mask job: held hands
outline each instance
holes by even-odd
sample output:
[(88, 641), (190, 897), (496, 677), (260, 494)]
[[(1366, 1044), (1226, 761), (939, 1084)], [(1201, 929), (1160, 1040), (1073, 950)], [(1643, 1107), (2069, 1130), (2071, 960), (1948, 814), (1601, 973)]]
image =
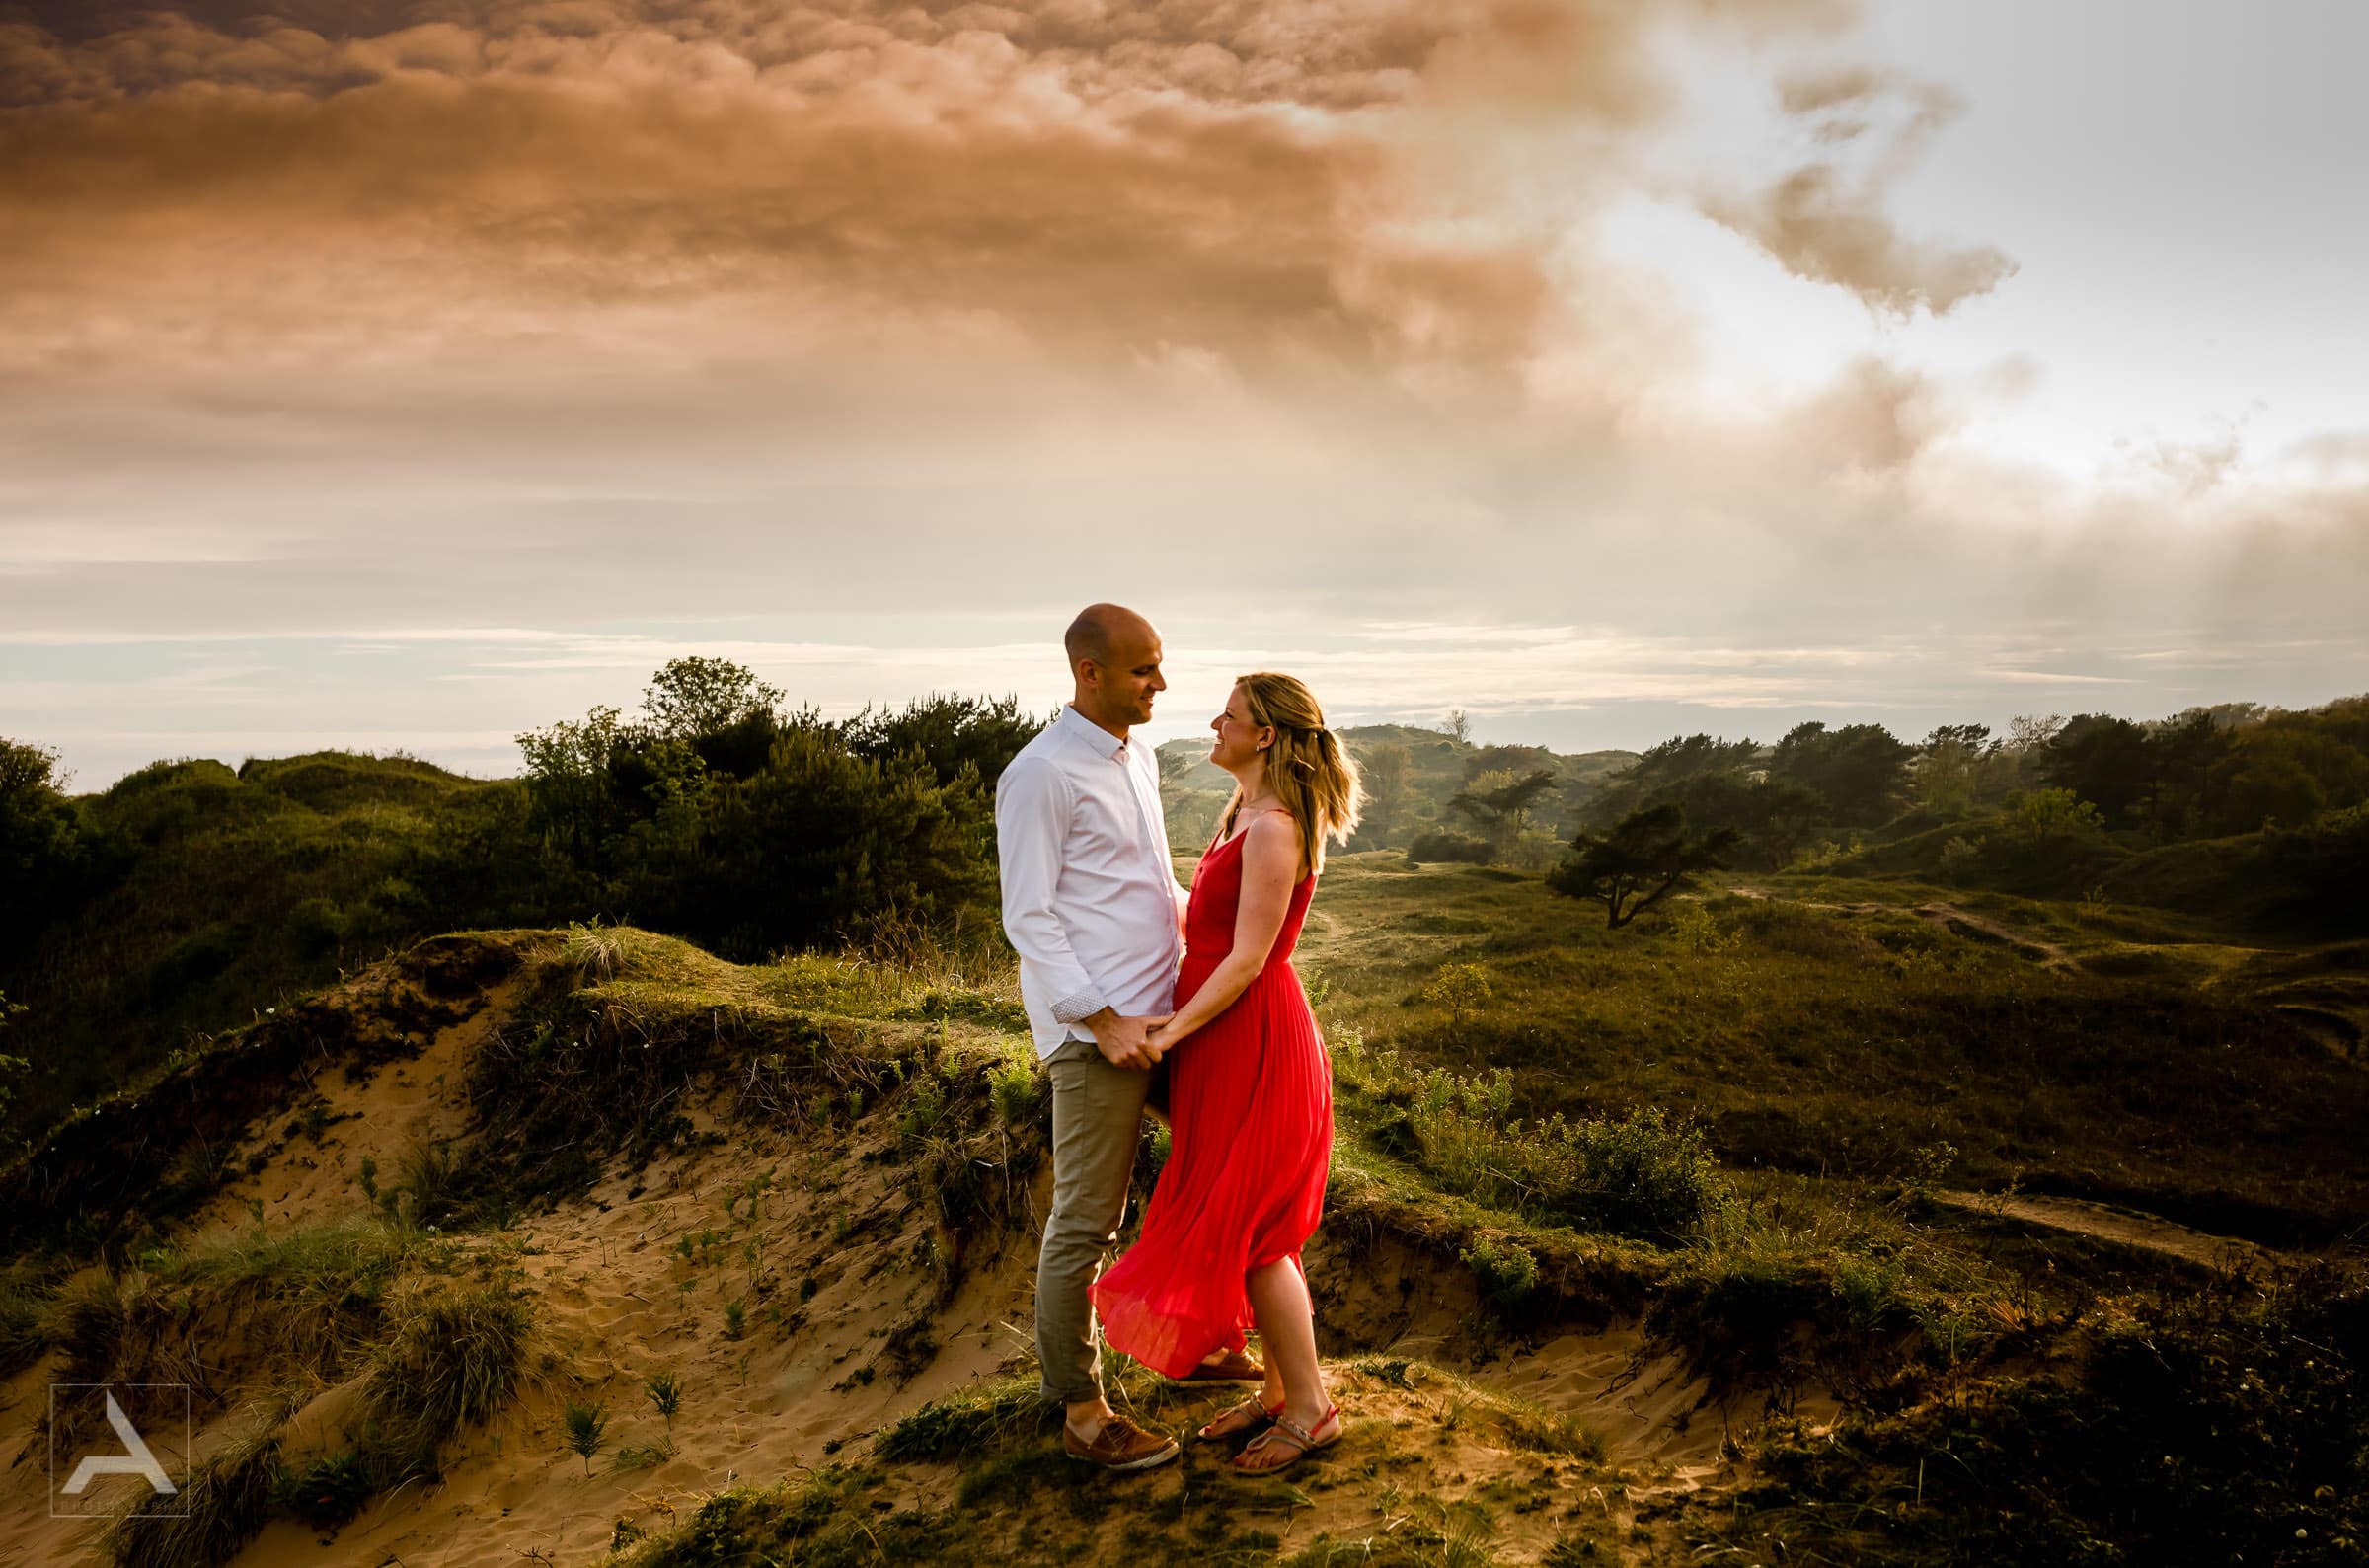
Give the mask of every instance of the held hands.
[(1086, 1021), (1104, 1057), (1116, 1066), (1147, 1071), (1158, 1063), (1166, 1047), (1152, 1038), (1153, 1031), (1173, 1015), (1121, 1016), (1107, 1008)]

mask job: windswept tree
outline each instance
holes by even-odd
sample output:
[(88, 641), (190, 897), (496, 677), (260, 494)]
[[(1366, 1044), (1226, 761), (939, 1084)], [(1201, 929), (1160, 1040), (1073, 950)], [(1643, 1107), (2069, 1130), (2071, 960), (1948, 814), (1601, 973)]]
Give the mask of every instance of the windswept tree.
[(1607, 928), (1621, 928), (1679, 888), (1694, 872), (1723, 868), (1737, 835), (1733, 828), (1718, 827), (1698, 836), (1690, 834), (1684, 809), (1672, 802), (1632, 812), (1604, 836), (1582, 832), (1573, 839), (1574, 855), (1550, 872), (1545, 880), (1552, 891), (1604, 903), (1608, 913)]
[(1492, 859), (1507, 859), (1527, 823), (1530, 808), (1557, 784), (1557, 776), (1552, 770), (1537, 770), (1518, 778), (1506, 773), (1484, 774), (1450, 798), (1447, 807), (1473, 822), (1490, 845)]
[(1641, 808), (1674, 797), (1690, 782), (1704, 778), (1732, 779), (1740, 785), (1756, 774), (1761, 745), (1748, 737), (1733, 741), (1701, 733), (1673, 738), (1654, 746), (1588, 795), (1583, 804), (1584, 820), (1593, 825), (1608, 825)]

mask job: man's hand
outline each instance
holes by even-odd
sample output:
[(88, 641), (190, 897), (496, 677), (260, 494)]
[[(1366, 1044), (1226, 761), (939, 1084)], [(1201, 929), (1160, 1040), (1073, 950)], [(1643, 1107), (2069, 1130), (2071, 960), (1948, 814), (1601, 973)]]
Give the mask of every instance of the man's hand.
[(1108, 1007), (1081, 1021), (1091, 1032), (1104, 1056), (1115, 1066), (1148, 1071), (1159, 1059), (1159, 1052), (1147, 1039), (1151, 1027), (1166, 1020), (1164, 1016), (1122, 1017)]

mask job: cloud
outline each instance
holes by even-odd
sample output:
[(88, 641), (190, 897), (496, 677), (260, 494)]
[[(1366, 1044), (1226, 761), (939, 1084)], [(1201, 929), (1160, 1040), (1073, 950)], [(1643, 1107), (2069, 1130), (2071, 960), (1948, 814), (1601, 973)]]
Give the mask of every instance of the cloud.
[(1175, 1), (1155, 7), (1059, 0), (1017, 6), (775, 5), (733, 0), (428, 0), (346, 10), (321, 5), (143, 12), (100, 31), (0, 25), (0, 214), (20, 242), (0, 261), (1, 367), (61, 372), (269, 353), (325, 361), (574, 325), (595, 314), (730, 297), (740, 335), (799, 336), (862, 321), (993, 322), (1020, 338), (1080, 359), (1202, 350), (1265, 373), (1441, 368), (1490, 377), (1521, 362), (1556, 314), (1555, 222), (1469, 221), (1487, 171), (1443, 156), (1450, 124), (1543, 120), (1628, 133), (1668, 111), (1659, 29), (1823, 33), (1847, 13), (1833, 3), (1634, 5), (1625, 0)]
[(2019, 269), (2014, 260), (1993, 246), (1956, 246), (1905, 236), (1886, 210), (1894, 186), (1917, 166), (1934, 135), (1965, 108), (1962, 98), (1942, 84), (1914, 80), (1862, 64), (1792, 73), (1778, 83), (1779, 106), (1787, 115), (1804, 124), (1814, 143), (1830, 150), (1872, 145), (1873, 151), (1856, 173), (1829, 156), (1797, 166), (1753, 196), (1713, 195), (1702, 202), (1704, 212), (1758, 245), (1796, 276), (1848, 288), (1872, 310), (1905, 318), (1920, 309), (1938, 317), (1997, 287)]

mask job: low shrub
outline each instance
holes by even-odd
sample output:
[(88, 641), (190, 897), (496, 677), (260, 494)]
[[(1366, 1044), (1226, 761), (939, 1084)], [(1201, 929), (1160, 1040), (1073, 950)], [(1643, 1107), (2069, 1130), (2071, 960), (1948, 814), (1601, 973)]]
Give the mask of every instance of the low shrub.
[(1412, 865), (1434, 862), (1485, 864), (1490, 859), (1490, 847), (1487, 841), (1477, 836), (1451, 830), (1436, 830), (1417, 835), (1406, 852), (1408, 862)]
[(1501, 1306), (1515, 1306), (1536, 1288), (1541, 1274), (1537, 1257), (1523, 1245), (1501, 1235), (1476, 1235), (1460, 1254), (1460, 1260), (1470, 1269), (1483, 1292)]
[(1417, 1077), (1407, 1118), (1416, 1163), (1440, 1185), (1487, 1205), (1537, 1220), (1663, 1242), (1679, 1240), (1726, 1202), (1728, 1186), (1698, 1128), (1670, 1122), (1659, 1108), (1638, 1108), (1620, 1120), (1556, 1116), (1543, 1121), (1508, 1120), (1512, 1081), (1503, 1070), (1476, 1079), (1434, 1069)]

